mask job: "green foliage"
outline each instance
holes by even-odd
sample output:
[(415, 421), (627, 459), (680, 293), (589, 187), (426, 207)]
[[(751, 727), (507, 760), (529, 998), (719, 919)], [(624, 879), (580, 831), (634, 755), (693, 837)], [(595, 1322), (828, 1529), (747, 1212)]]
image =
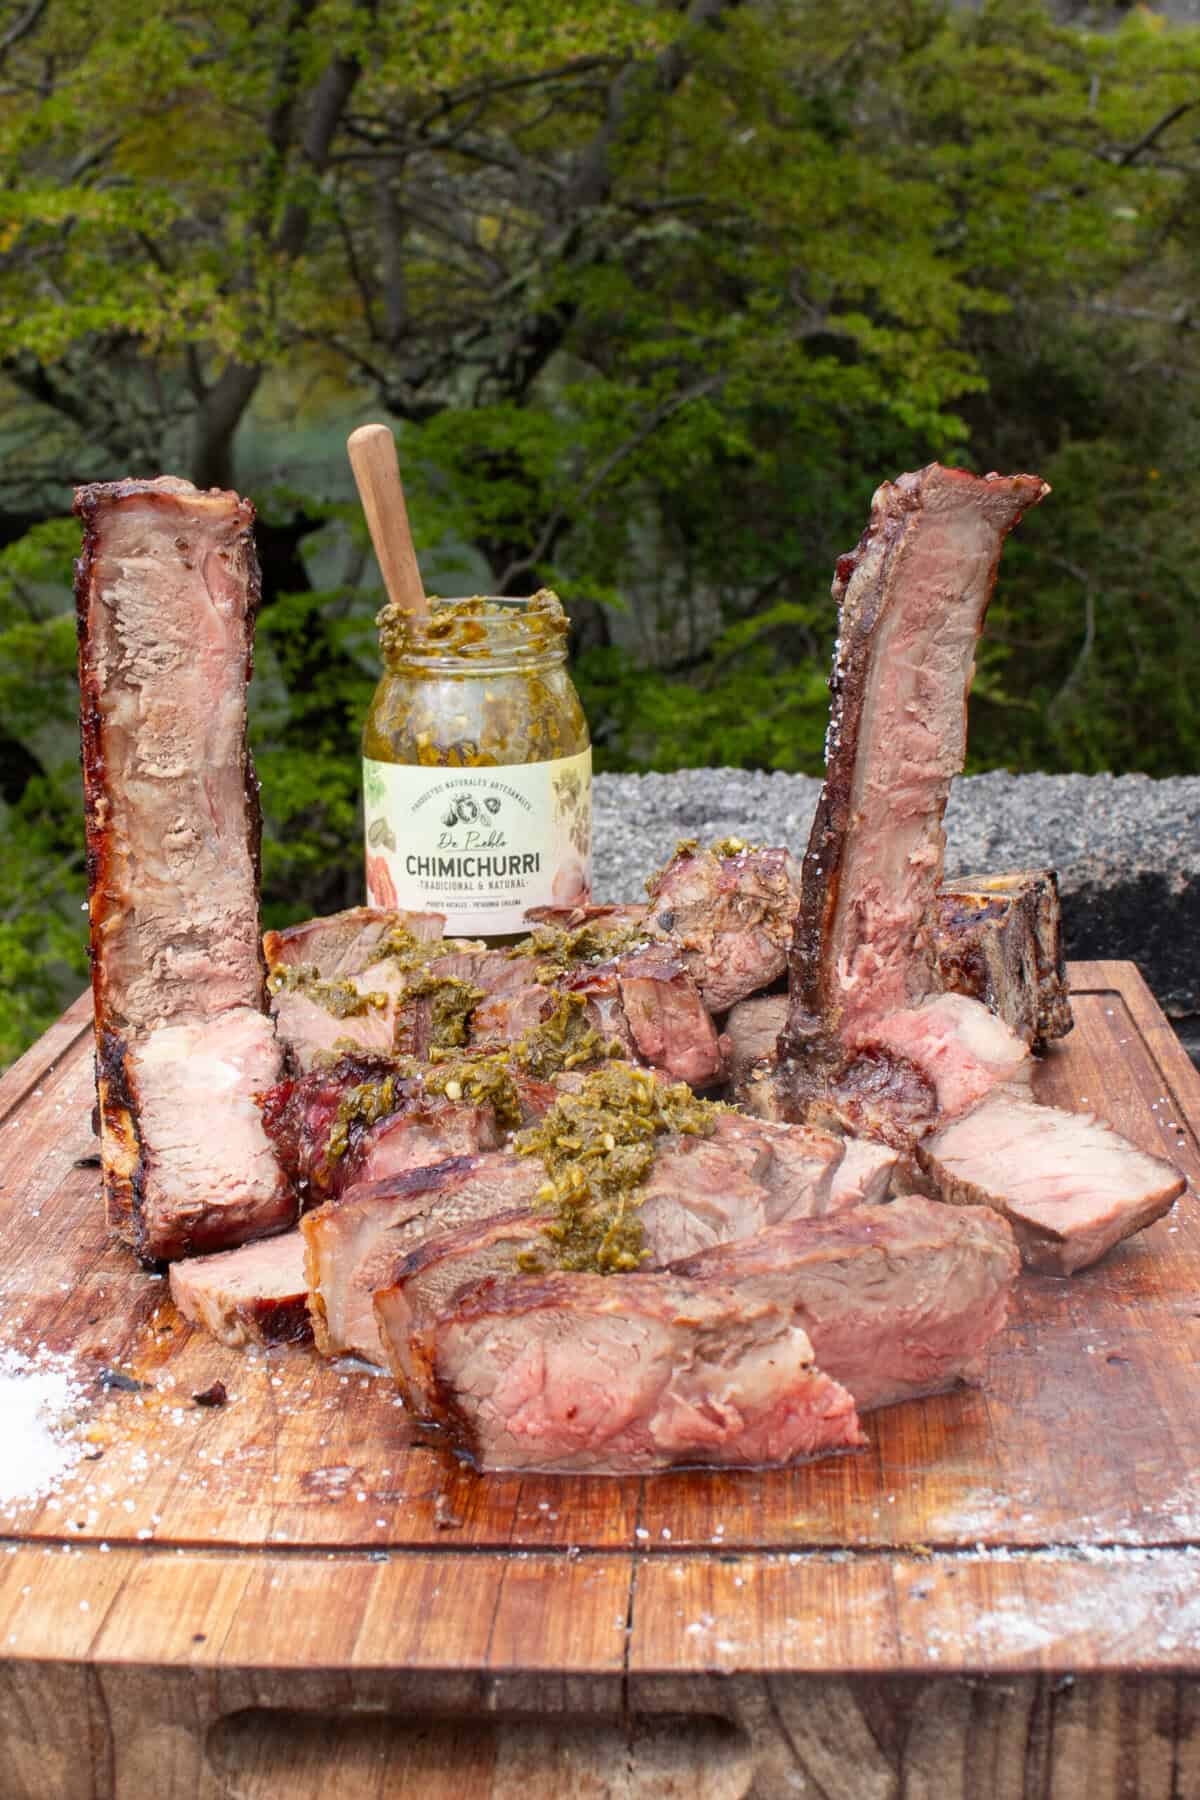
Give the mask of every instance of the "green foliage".
[(1197, 766), (1195, 517), (1200, 33), (1134, 9), (1103, 29), (1061, 24), (1025, 0), (954, 9), (931, 0), (765, 0), (692, 8), (602, 0), (418, 0), (398, 9), (345, 0), (159, 8), (60, 0), (0, 28), (0, 515), (0, 826), (0, 1055), (45, 1021), (80, 978), (82, 878), (69, 597), (68, 481), (170, 469), (251, 491), (260, 509), (265, 586), (251, 722), (265, 807), (264, 908), (270, 923), (359, 899), (357, 736), (376, 672), (372, 619), (380, 597), (341, 449), (346, 428), (370, 413), (395, 421), (418, 546), (431, 585), (445, 591), (560, 589), (574, 617), (578, 671), (603, 768), (666, 768), (715, 762), (819, 770), (832, 633), (831, 567), (858, 536), (877, 480), (936, 457), (978, 468), (1037, 468), (1055, 489), (1007, 550), (972, 707), (971, 765), (1173, 772)]
[(3, 853), (0, 857), (0, 1063), (14, 1058), (81, 988), (87, 965), (81, 789), (79, 779), (74, 617), (59, 610), (78, 539), (74, 521), (58, 519), (39, 525), (0, 553), (0, 725), (10, 770), (18, 748), (29, 776), (19, 797), (0, 807)]

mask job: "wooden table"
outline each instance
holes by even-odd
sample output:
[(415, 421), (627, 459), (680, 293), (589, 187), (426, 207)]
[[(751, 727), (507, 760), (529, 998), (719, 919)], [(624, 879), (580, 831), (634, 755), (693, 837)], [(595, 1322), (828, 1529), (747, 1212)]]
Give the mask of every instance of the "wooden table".
[[(1200, 1082), (1132, 964), (1083, 964), (1072, 969), (1077, 1029), (1037, 1070), (1043, 1098), (1100, 1112), (1137, 1143), (1173, 1157), (1190, 1181), (1172, 1215), (1080, 1277), (1022, 1279), (1011, 1324), (993, 1348), (985, 1387), (873, 1415), (867, 1452), (781, 1472), (691, 1473), (637, 1480), (477, 1477), (439, 1452), (406, 1444), (405, 1419), (385, 1378), (293, 1347), (247, 1355), (222, 1348), (181, 1322), (156, 1279), (107, 1239), (92, 1165), (89, 1002), (75, 1005), (0, 1082), (0, 1344), (70, 1354), (88, 1382), (89, 1452), (56, 1493), (0, 1516), (0, 1793), (4, 1796), (321, 1796), (792, 1795), (879, 1800), (1033, 1796), (1183, 1800), (1200, 1794)], [(203, 1409), (190, 1397), (220, 1379), (230, 1403)], [(145, 1386), (105, 1386), (98, 1372), (116, 1368)]]

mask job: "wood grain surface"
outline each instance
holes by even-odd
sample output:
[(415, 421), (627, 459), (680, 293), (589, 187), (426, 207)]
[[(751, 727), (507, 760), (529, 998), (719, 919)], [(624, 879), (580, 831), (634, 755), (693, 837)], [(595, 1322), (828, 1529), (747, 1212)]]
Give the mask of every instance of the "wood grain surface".
[[(0, 1510), (0, 1794), (185, 1796), (661, 1794), (865, 1796), (1200, 1796), (1200, 1081), (1132, 964), (1074, 964), (1076, 1031), (1038, 1065), (1040, 1097), (1097, 1114), (1181, 1167), (1190, 1187), (1169, 1217), (1076, 1278), (1022, 1277), (1010, 1325), (992, 1348), (985, 1386), (871, 1415), (867, 1451), (782, 1472), (701, 1472), (628, 1480), (479, 1476), (411, 1436), (388, 1380), (356, 1363), (323, 1363), (312, 1350), (228, 1351), (181, 1321), (156, 1278), (106, 1237), (93, 1158), (90, 1005), (84, 997), (0, 1082), (0, 1345), (69, 1356), (87, 1390), (78, 1423), (89, 1453), (50, 1495)], [(200, 1408), (191, 1397), (220, 1379), (230, 1403)]]

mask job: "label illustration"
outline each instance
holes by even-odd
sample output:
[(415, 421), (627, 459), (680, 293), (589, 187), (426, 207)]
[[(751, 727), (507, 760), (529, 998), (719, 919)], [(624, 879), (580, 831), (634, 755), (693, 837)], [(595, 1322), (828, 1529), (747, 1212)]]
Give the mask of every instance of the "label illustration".
[(488, 936), (525, 931), (525, 909), (537, 906), (572, 906), (589, 900), (591, 885), (591, 749), (578, 755), (541, 763), (460, 770), (363, 761), (367, 894), (372, 906), (444, 912), (447, 935)]

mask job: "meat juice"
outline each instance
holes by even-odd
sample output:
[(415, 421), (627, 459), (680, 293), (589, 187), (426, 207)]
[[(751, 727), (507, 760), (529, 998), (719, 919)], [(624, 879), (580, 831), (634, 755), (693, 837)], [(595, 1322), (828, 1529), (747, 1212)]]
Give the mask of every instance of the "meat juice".
[(528, 908), (586, 904), (591, 890), (591, 746), (586, 719), (566, 666), (567, 618), (556, 596), (545, 589), (528, 599), (431, 600), (429, 614), (419, 617), (390, 603), (378, 616), (385, 669), (369, 710), (363, 737), (364, 815), (367, 896), (373, 906), (443, 913), (448, 934), (493, 939), (523, 932)]

